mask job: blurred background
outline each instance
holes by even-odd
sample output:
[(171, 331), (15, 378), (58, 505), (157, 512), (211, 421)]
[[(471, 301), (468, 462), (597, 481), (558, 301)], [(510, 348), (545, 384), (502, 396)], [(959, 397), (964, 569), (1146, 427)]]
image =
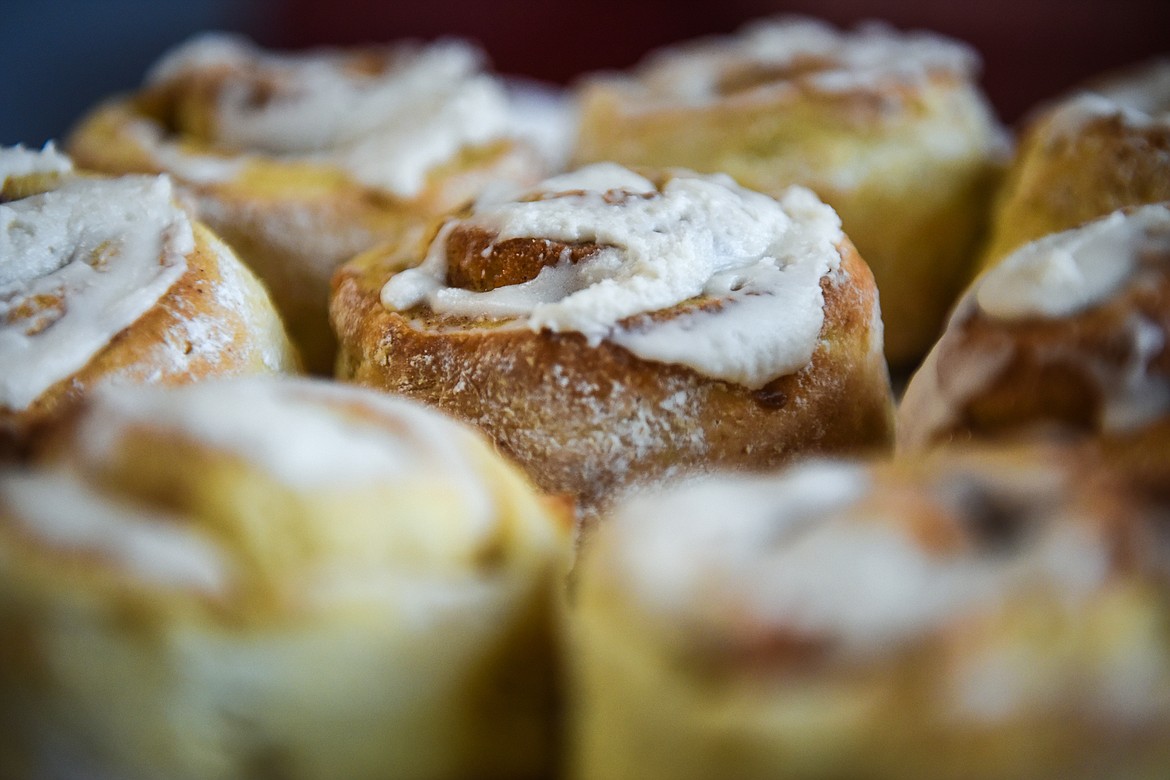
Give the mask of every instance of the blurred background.
[(1170, 0), (982, 0), (978, 3), (925, 0), (816, 0), (809, 2), (774, 0), (605, 0), (568, 3), (519, 0), (327, 0), (3, 0), (0, 49), (0, 143), (37, 145), (63, 136), (84, 111), (106, 95), (135, 88), (150, 64), (169, 48), (201, 29), (242, 31), (265, 46), (282, 48), (378, 42), (404, 37), (431, 38), (451, 34), (476, 40), (486, 49), (499, 71), (565, 84), (586, 71), (630, 66), (651, 48), (702, 34), (730, 32), (749, 19), (773, 13), (808, 13), (847, 27), (866, 19), (883, 19), (898, 27), (933, 30), (969, 42), (983, 55), (985, 88), (1004, 121), (1015, 122), (1033, 105), (1092, 75), (1170, 51)]

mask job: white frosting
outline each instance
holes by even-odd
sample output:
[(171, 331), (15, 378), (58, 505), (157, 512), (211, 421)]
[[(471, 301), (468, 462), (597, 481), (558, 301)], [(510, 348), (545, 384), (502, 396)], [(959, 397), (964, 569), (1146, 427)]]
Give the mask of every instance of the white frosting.
[(181, 142), (166, 140), (163, 128), (155, 122), (138, 118), (127, 125), (127, 133), (140, 146), (149, 150), (154, 160), (160, 167), (179, 179), (198, 184), (212, 184), (231, 180), (240, 174), (248, 164), (245, 156), (224, 157), (188, 151)]
[(1099, 86), (1096, 91), (1101, 95), (1128, 109), (1139, 112), (1151, 119), (1170, 120), (1170, 58), (1161, 58), (1149, 62), (1138, 68)]
[[(651, 182), (615, 164), (598, 164), (544, 181), (524, 200), (480, 199), (469, 222), (498, 234), (498, 242), (520, 236), (601, 245), (602, 250), (574, 264), (566, 258), (528, 282), (479, 293), (446, 286), (446, 238), (457, 223), (451, 221), (440, 231), (421, 265), (393, 276), (382, 289), (382, 303), (390, 309), (407, 310), (424, 302), (436, 313), (473, 316), (516, 317), (534, 331), (580, 332), (594, 345), (606, 338), (647, 360), (686, 365), (706, 375), (752, 387), (803, 368), (812, 356), (824, 319), (821, 278), (839, 268), (840, 221), (834, 211), (805, 189), (792, 186), (778, 201), (735, 185), (728, 177), (679, 173), (658, 192)], [(662, 324), (641, 320), (621, 325), (621, 320), (669, 308), (697, 296), (712, 296), (720, 310), (681, 312)]]
[(1032, 317), (1054, 318), (1071, 316), (1105, 300), (1126, 283), (1133, 273), (1142, 254), (1148, 251), (1170, 252), (1170, 209), (1162, 205), (1151, 205), (1127, 213), (1120, 211), (1077, 228), (1041, 238), (1022, 247), (985, 274), (978, 283), (975, 295), (981, 309), (990, 316), (1005, 319)]
[(161, 62), (150, 77), (156, 82), (176, 78), (186, 72), (225, 65), (252, 73), (275, 86), (275, 94), (258, 106), (254, 100), (253, 83), (247, 77), (226, 83), (216, 110), (218, 144), (235, 150), (326, 162), (340, 166), (361, 182), (408, 198), (423, 190), (429, 170), (455, 157), (463, 148), (485, 144), (507, 134), (510, 122), (504, 89), (488, 76), (478, 73), (480, 55), (468, 45), (457, 42), (440, 42), (394, 60), (384, 71), (370, 75), (346, 67), (347, 56), (330, 51), (285, 55), (262, 52), (241, 39), (212, 34), (193, 40)]
[(683, 612), (694, 605), (692, 589), (702, 577), (693, 567), (700, 560), (705, 567), (714, 561), (733, 568), (756, 560), (779, 539), (800, 533), (859, 500), (869, 488), (869, 476), (858, 466), (809, 460), (788, 471), (782, 480), (739, 475), (696, 479), (675, 489), (637, 495), (619, 505), (605, 521), (611, 549), (618, 555), (617, 565), (623, 573), (636, 578), (637, 594), (656, 610)]
[(602, 530), (604, 563), (592, 564), (587, 547), (584, 566), (606, 565), (656, 625), (684, 630), (691, 641), (719, 645), (760, 632), (778, 631), (799, 638), (828, 641), (836, 652), (855, 657), (867, 656), (942, 627), (974, 611), (1003, 602), (1012, 592), (1042, 584), (1071, 599), (1084, 598), (1108, 578), (1109, 549), (1085, 524), (1076, 522), (1056, 496), (1050, 507), (1036, 500), (1024, 519), (1030, 529), (1013, 549), (984, 555), (966, 548), (945, 553), (927, 550), (915, 537), (911, 525), (895, 517), (883, 518), (881, 506), (862, 503), (872, 477), (858, 464), (804, 463), (779, 476), (713, 478), (688, 484), (655, 496), (640, 496), (618, 508)]
[(53, 384), (79, 370), (118, 333), (151, 309), (187, 269), (186, 255), (195, 248), (190, 218), (174, 204), (168, 178), (128, 177), (115, 180), (69, 179), (52, 191), (0, 205), (0, 406), (18, 410), (25, 409)]
[(1158, 127), (1170, 127), (1170, 59), (1154, 61), (1133, 72), (1099, 85), (1095, 89), (1079, 92), (1057, 105), (1046, 118), (1047, 128), (1055, 137), (1073, 136), (1082, 131), (1085, 124), (1099, 118), (1118, 118), (1129, 128), (1142, 129)]
[(969, 575), (966, 567), (954, 567), (924, 555), (911, 538), (892, 525), (856, 521), (846, 514), (870, 486), (867, 474), (858, 466), (831, 464), (802, 465), (778, 479), (745, 478), (713, 480), (680, 490), (659, 503), (635, 502), (611, 520), (626, 534), (622, 571), (633, 579), (634, 592), (666, 620), (691, 612), (694, 622), (687, 628), (718, 643), (720, 630), (735, 630), (728, 620), (787, 629), (794, 636), (843, 642), (854, 653), (883, 647), (942, 618), (953, 608)]
[(39, 151), (28, 149), (21, 145), (0, 148), (0, 188), (10, 178), (22, 177), (34, 174), (62, 174), (71, 172), (74, 168), (71, 159), (57, 151), (55, 145), (50, 141)]
[(819, 20), (797, 17), (782, 17), (751, 24), (735, 37), (714, 39), (667, 49), (652, 57), (641, 71), (642, 83), (654, 93), (684, 101), (700, 103), (718, 97), (725, 69), (745, 65), (780, 71), (792, 66), (794, 75), (768, 81), (767, 88), (780, 88), (797, 77), (810, 86), (830, 93), (880, 86), (883, 80), (893, 79), (913, 83), (924, 81), (929, 71), (940, 70), (968, 74), (978, 67), (978, 57), (969, 47), (932, 33), (900, 33), (884, 24), (874, 22), (862, 24), (853, 32), (842, 32)]
[(88, 487), (74, 475), (61, 472), (46, 472), (38, 475), (13, 473), (0, 477), (0, 500), (10, 508), (9, 514), (26, 532), (55, 547), (75, 551), (95, 553), (110, 560), (115, 566), (149, 583), (180, 587), (192, 587), (207, 593), (223, 593), (229, 585), (229, 565), (211, 542), (175, 518), (155, 515), (133, 506), (112, 502), (109, 497)]
[[(291, 487), (338, 487), (369, 482), (394, 483), (441, 477), (447, 489), (462, 497), (470, 537), (487, 536), (494, 520), (490, 487), (484, 485), (461, 443), (471, 434), (453, 422), (412, 402), (340, 385), (266, 376), (204, 382), (177, 388), (147, 387), (108, 388), (96, 394), (97, 410), (84, 419), (81, 436), (83, 455), (99, 462), (113, 452), (129, 426), (144, 426), (174, 431), (191, 440), (239, 456)], [(338, 407), (348, 404), (370, 409), (395, 430), (343, 413)]]

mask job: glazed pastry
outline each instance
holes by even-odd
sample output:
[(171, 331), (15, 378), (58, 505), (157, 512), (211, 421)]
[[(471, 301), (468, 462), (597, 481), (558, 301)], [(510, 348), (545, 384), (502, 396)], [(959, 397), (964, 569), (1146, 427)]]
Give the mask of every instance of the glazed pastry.
[(993, 217), (991, 239), (982, 261), (987, 268), (1021, 245), (1049, 234), (1069, 229), (1123, 207), (1170, 201), (1170, 59), (1154, 61), (1089, 85), (1038, 112), (1025, 127), (1018, 152), (999, 195)]
[(150, 383), (179, 384), (214, 376), (296, 370), (297, 360), (267, 293), (229, 248), (176, 204), (167, 177), (129, 176), (112, 180), (74, 174), (70, 160), (48, 146), (42, 153), (17, 147), (0, 150), (0, 455), (9, 455), (28, 444), (37, 431), (63, 415), (97, 385)]
[(547, 776), (553, 759), (551, 597), (562, 576), (569, 524), (474, 432), (410, 401), (305, 379), (239, 378), (176, 388), (131, 388), (101, 392), (61, 439), (53, 457), (29, 471), (0, 473), (0, 753), (9, 776), (133, 778), (497, 778)]
[(311, 371), (330, 373), (335, 345), (326, 320), (329, 279), (337, 264), (374, 244), (414, 229), (431, 217), (463, 204), (496, 178), (532, 183), (543, 175), (543, 162), (530, 148), (512, 137), (504, 89), (481, 71), (480, 54), (461, 42), (291, 54), (267, 53), (238, 38), (214, 35), (196, 38), (159, 62), (138, 94), (106, 103), (85, 119), (69, 141), (79, 165), (106, 171), (169, 172), (196, 203), (201, 217), (235, 247), (269, 287)]
[(1170, 412), (1170, 350), (1165, 349), (1170, 333), (1170, 205), (1161, 204), (1120, 211), (1075, 229), (1050, 235), (1025, 245), (976, 280), (959, 303), (947, 329), (908, 386), (899, 409), (898, 448), (909, 451), (953, 441), (1021, 434), (1026, 429), (1045, 428), (1075, 435), (1122, 434), (1139, 428)]
[(958, 453), (888, 464), (802, 463), (782, 475), (711, 479), (629, 502), (601, 522), (582, 550), (571, 609), (571, 776), (583, 778), (934, 778), (1160, 778), (1170, 764), (1170, 625), (1166, 537), (1141, 506), (1133, 506), (1067, 451), (1020, 449)]
[(331, 313), (340, 341), (339, 374), (343, 379), (421, 400), (478, 426), (546, 491), (574, 497), (585, 515), (629, 489), (712, 468), (767, 469), (812, 452), (851, 452), (888, 446), (891, 431), (889, 379), (881, 352), (881, 323), (871, 274), (842, 231), (836, 214), (807, 190), (795, 186), (776, 199), (740, 188), (725, 176), (701, 176), (686, 172), (644, 176), (614, 164), (599, 164), (549, 179), (530, 191), (490, 197), (443, 223), (429, 244), (392, 245), (369, 251), (343, 267), (337, 278)]
[(705, 172), (726, 172), (747, 187), (776, 195), (793, 182), (806, 185), (837, 210), (847, 232), (873, 270), (881, 296), (887, 354), (892, 366), (909, 367), (926, 352), (942, 325), (945, 313), (966, 280), (1005, 137), (972, 79), (978, 66), (975, 53), (955, 41), (921, 33), (899, 33), (874, 23), (845, 33), (813, 20), (784, 18), (751, 25), (735, 37), (700, 40), (655, 53), (629, 75), (605, 75), (588, 80), (581, 89), (581, 129), (576, 161), (612, 160), (628, 165), (683, 166)]

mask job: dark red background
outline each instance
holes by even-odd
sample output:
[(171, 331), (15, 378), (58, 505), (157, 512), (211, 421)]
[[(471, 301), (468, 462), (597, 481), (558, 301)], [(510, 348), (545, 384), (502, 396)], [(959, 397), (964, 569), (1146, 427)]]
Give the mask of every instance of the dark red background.
[(1027, 108), (1088, 76), (1170, 50), (1170, 0), (899, 0), (824, 0), (820, 2), (763, 2), (759, 0), (725, 0), (721, 2), (670, 2), (666, 0), (607, 0), (585, 3), (443, 0), (392, 3), (381, 0), (287, 0), (273, 4), (276, 24), (257, 34), (270, 45), (297, 47), (321, 43), (346, 44), (412, 36), (430, 38), (446, 34), (474, 38), (486, 48), (500, 71), (564, 82), (587, 70), (629, 66), (650, 48), (706, 33), (731, 31), (748, 19), (776, 12), (804, 13), (850, 27), (857, 20), (880, 18), (902, 28), (930, 29), (967, 41), (982, 53), (985, 65), (983, 83), (1004, 120), (1016, 120)]
[(636, 0), (565, 3), (508, 0), (21, 0), (3, 0), (0, 39), (0, 142), (36, 145), (61, 136), (98, 101), (114, 93), (136, 89), (150, 65), (166, 51), (202, 29), (225, 29), (244, 33), (273, 48), (384, 41), (404, 37), (462, 36), (480, 41), (501, 71), (565, 83), (587, 70), (628, 67), (651, 48), (707, 33), (730, 32), (749, 19), (778, 12), (805, 13), (848, 27), (863, 19), (884, 19), (901, 28), (931, 29), (969, 42), (982, 53), (985, 66), (983, 83), (1004, 120), (1015, 121), (1026, 109), (1089, 76), (1160, 53), (1170, 55), (1170, 0), (722, 0), (715, 2)]

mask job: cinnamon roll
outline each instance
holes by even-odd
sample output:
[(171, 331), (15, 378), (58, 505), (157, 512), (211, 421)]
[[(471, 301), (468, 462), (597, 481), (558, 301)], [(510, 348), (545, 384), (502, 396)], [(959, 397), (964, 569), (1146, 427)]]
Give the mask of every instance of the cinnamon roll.
[(35, 469), (0, 472), (0, 753), (11, 776), (153, 778), (442, 778), (547, 776), (552, 760), (552, 595), (561, 577), (568, 536), (565, 512), (548, 504), (474, 432), (410, 401), (311, 380), (250, 377), (175, 388), (142, 387), (100, 392)]
[(949, 452), (928, 459), (869, 465), (821, 462), (800, 464), (778, 477), (723, 477), (636, 499), (618, 508), (586, 539), (576, 571), (571, 613), (571, 777), (618, 778), (1030, 778), (1160, 777), (1170, 768), (1170, 590), (1165, 526), (1095, 475), (1097, 466), (1056, 448)]
[(989, 267), (1025, 243), (1053, 233), (1070, 229), (1123, 207), (1170, 201), (1170, 58), (1153, 61), (1093, 82), (1036, 112), (1023, 130), (1019, 151), (1004, 182), (993, 213), (991, 237), (981, 265)]
[(946, 331), (906, 388), (898, 416), (898, 446), (903, 452), (966, 439), (1012, 436), (1040, 428), (1072, 435), (1121, 435), (1141, 428), (1170, 413), (1170, 224), (1170, 204), (1156, 204), (1119, 211), (1075, 229), (1053, 234), (1024, 245), (977, 279), (959, 303)]
[(156, 65), (138, 94), (108, 101), (83, 120), (68, 143), (79, 164), (103, 171), (169, 172), (197, 205), (200, 216), (234, 246), (268, 286), (311, 370), (329, 374), (335, 347), (326, 316), (330, 276), (338, 264), (374, 244), (412, 230), (428, 218), (463, 204), (496, 178), (532, 183), (543, 175), (544, 161), (526, 144), (513, 137), (504, 88), (483, 71), (479, 52), (454, 40), (426, 46), (409, 44), (378, 48), (281, 53), (262, 51), (242, 38), (208, 34), (177, 48)]
[(842, 231), (836, 214), (806, 189), (793, 187), (778, 200), (739, 187), (726, 177), (678, 172), (642, 175), (613, 164), (600, 164), (551, 178), (532, 190), (483, 197), (470, 209), (445, 221), (430, 241), (373, 249), (343, 266), (336, 279), (331, 315), (340, 341), (339, 376), (345, 380), (418, 399), (478, 426), (546, 491), (573, 496), (587, 514), (625, 490), (715, 467), (767, 469), (809, 452), (852, 452), (889, 445), (891, 396), (881, 345), (882, 326), (871, 274)]
[(16, 147), (0, 149), (0, 455), (24, 448), (40, 430), (62, 416), (97, 385), (149, 383), (178, 384), (213, 376), (288, 371), (297, 368), (296, 357), (266, 291), (224, 243), (177, 206), (167, 177), (129, 176), (112, 180), (75, 174), (70, 160), (51, 147), (39, 152)]
[(794, 182), (808, 186), (840, 213), (845, 229), (872, 268), (881, 294), (887, 355), (892, 365), (909, 368), (927, 351), (965, 280), (984, 223), (987, 200), (1005, 148), (1005, 136), (973, 80), (979, 64), (974, 52), (958, 42), (922, 33), (901, 33), (874, 23), (846, 32), (809, 19), (785, 17), (752, 24), (734, 37), (698, 40), (654, 53), (630, 74), (600, 75), (585, 81), (580, 91), (582, 121), (575, 161), (611, 160), (632, 165), (683, 166), (704, 172), (726, 172), (747, 187), (775, 195)]

